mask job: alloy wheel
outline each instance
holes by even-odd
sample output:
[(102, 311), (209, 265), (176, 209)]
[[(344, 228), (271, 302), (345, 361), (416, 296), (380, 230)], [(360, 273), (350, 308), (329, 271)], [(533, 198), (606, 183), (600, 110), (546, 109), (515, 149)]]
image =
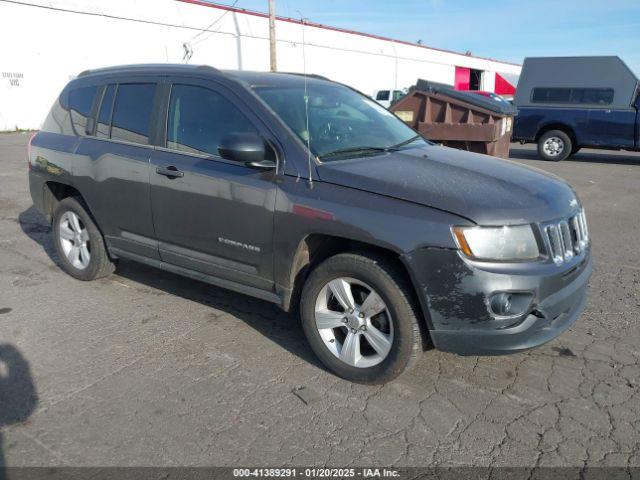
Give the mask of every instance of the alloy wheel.
[(62, 249), (67, 259), (75, 269), (84, 270), (89, 265), (91, 257), (91, 248), (89, 234), (85, 226), (78, 215), (70, 210), (61, 215), (59, 223), (59, 238)]
[(315, 307), (315, 317), (316, 327), (325, 346), (332, 354), (348, 365), (360, 368), (367, 368), (381, 363), (389, 354), (393, 341), (393, 325), (390, 313), (384, 301), (376, 291), (364, 282), (348, 277), (341, 277), (330, 281), (321, 289), (317, 297)]

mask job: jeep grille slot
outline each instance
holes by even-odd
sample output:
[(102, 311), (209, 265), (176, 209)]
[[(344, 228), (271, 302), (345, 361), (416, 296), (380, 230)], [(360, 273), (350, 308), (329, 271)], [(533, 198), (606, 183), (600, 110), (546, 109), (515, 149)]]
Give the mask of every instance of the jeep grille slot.
[(570, 260), (584, 251), (588, 244), (588, 232), (584, 210), (582, 208), (576, 215), (556, 222), (549, 223), (543, 226), (543, 231), (545, 243), (551, 258), (554, 262), (559, 265)]

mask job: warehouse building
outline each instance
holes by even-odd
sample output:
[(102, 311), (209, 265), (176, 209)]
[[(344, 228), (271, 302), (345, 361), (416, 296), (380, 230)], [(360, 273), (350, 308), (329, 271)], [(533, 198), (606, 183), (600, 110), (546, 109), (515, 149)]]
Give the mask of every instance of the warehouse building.
[[(3, 47), (0, 54), (0, 130), (29, 129), (39, 128), (52, 101), (67, 81), (86, 69), (129, 63), (177, 63), (206, 64), (222, 69), (269, 70), (269, 30), (267, 14), (193, 0), (32, 0), (10, 1), (0, 0), (0, 17), (3, 21), (0, 37)], [(384, 88), (403, 89), (413, 85), (418, 78), (454, 85), (459, 89), (477, 89), (512, 94), (520, 71), (519, 65), (424, 46), (289, 18), (278, 17), (276, 23), (277, 66), (279, 71), (315, 73), (345, 83), (367, 94)]]

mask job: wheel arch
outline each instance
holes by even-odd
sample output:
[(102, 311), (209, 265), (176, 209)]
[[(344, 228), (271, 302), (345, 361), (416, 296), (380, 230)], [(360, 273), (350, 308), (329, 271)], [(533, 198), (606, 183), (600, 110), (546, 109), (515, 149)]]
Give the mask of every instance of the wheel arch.
[(78, 197), (86, 206), (86, 204), (80, 192), (73, 186), (65, 183), (53, 181), (46, 181), (43, 186), (43, 212), (49, 221), (52, 221), (53, 213), (58, 203), (64, 199), (70, 197)]
[(306, 236), (299, 243), (291, 263), (288, 277), (289, 281), (289, 286), (283, 289), (283, 301), (282, 306), (285, 311), (294, 311), (298, 309), (302, 288), (309, 274), (326, 259), (339, 253), (352, 252), (365, 252), (384, 259), (395, 266), (404, 275), (411, 290), (409, 293), (419, 309), (419, 320), (425, 346), (429, 343), (429, 328), (428, 311), (425, 311), (425, 306), (418, 294), (413, 277), (403, 258), (403, 252), (379, 245), (345, 237), (319, 233), (314, 233)]
[(575, 129), (571, 126), (566, 123), (558, 122), (553, 122), (542, 125), (538, 130), (535, 137), (536, 144), (542, 136), (546, 133), (553, 130), (559, 130), (563, 132), (568, 135), (572, 142), (573, 146), (577, 146), (577, 139)]
[(66, 198), (73, 197), (81, 204), (93, 221), (100, 233), (104, 236), (104, 232), (100, 224), (97, 220), (85, 198), (78, 189), (71, 185), (66, 183), (53, 181), (46, 181), (43, 186), (44, 191), (43, 196), (43, 208), (45, 216), (50, 224), (53, 222), (53, 214), (58, 203)]

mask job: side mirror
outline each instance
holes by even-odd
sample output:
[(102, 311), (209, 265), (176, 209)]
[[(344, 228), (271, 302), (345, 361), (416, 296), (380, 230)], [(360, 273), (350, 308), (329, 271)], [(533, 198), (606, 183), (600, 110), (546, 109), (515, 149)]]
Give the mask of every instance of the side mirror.
[(265, 159), (266, 153), (265, 140), (255, 133), (232, 133), (222, 139), (218, 148), (220, 156), (225, 159), (243, 163), (250, 167), (266, 169), (276, 168), (275, 162)]

